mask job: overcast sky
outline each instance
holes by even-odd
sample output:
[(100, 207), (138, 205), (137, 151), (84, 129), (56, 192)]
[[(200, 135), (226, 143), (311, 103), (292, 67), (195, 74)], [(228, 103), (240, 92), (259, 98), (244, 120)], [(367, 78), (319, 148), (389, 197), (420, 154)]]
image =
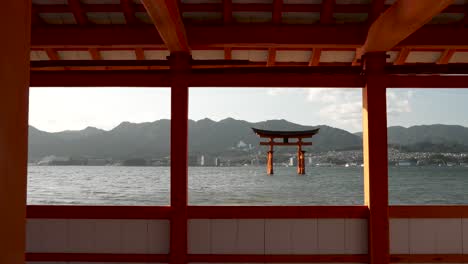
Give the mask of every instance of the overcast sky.
[[(197, 120), (207, 117), (217, 121), (229, 117), (255, 122), (273, 119), (284, 119), (304, 125), (317, 125), (324, 124), (354, 132), (361, 131), (361, 89), (341, 89), (319, 88), (302, 89), (296, 88), (219, 88), (192, 88), (190, 92), (189, 118)], [(138, 122), (147, 122), (170, 118), (170, 89), (164, 88), (32, 88), (30, 94), (30, 124), (41, 130), (52, 132), (67, 130), (79, 130), (89, 126), (110, 130), (123, 121)], [(388, 124), (407, 126), (439, 123), (468, 126), (468, 90), (442, 89), (389, 89), (387, 93)]]

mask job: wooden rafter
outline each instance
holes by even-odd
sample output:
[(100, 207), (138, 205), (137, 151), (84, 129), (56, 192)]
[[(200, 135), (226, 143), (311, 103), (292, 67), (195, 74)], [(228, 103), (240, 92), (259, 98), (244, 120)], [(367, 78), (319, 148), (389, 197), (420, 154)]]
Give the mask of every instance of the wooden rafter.
[(320, 48), (314, 48), (311, 53), (308, 66), (318, 66), (320, 62), (321, 53), (322, 49)]
[(143, 60), (147, 59), (145, 57), (144, 50), (141, 48), (136, 48), (135, 51), (136, 59), (139, 60)]
[(72, 12), (77, 23), (77, 24), (81, 25), (85, 25), (89, 23), (88, 19), (80, 1), (81, 0), (69, 0), (68, 3), (69, 7)]
[(135, 11), (134, 4), (132, 0), (120, 0), (120, 4), (126, 21), (126, 23), (131, 25), (133, 24), (137, 24), (138, 22), (138, 20), (135, 15)]
[(394, 62), (394, 65), (401, 65), (405, 64), (407, 58), (409, 54), (410, 50), (409, 48), (404, 48), (402, 49), (401, 49), (397, 57)]
[(223, 0), (223, 20), (225, 24), (228, 24), (232, 23), (232, 0)]
[(431, 18), (439, 13), (448, 6), (454, 2), (454, 0), (427, 0), (423, 1), (405, 0), (399, 0), (378, 17), (370, 27), (366, 41), (363, 47), (363, 52), (387, 51), (394, 47), (403, 40), (427, 23)]
[(453, 55), (454, 55), (455, 51), (454, 49), (446, 49), (441, 55), (437, 62), (435, 63), (440, 64), (448, 64)]
[(45, 49), (45, 50), (49, 58), (49, 60), (60, 60), (60, 58), (58, 54), (55, 49), (50, 48), (49, 48)]
[(275, 65), (276, 61), (276, 49), (274, 48), (269, 48), (268, 53), (267, 65), (268, 67), (273, 66)]
[(282, 14), (283, 0), (274, 0), (273, 4), (272, 21), (275, 24), (280, 24), (282, 20)]
[(224, 49), (224, 59), (227, 60), (232, 60), (232, 48), (228, 47), (227, 47), (225, 48)]
[(335, 0), (324, 0), (322, 4), (322, 8), (320, 14), (320, 23), (323, 24), (332, 24), (333, 22), (333, 15), (335, 3)]
[(90, 48), (89, 50), (89, 54), (90, 53), (93, 60), (102, 60), (101, 54), (100, 53), (98, 49), (96, 48)]
[(160, 35), (170, 52), (190, 52), (185, 29), (178, 7), (178, 1), (174, 0), (141, 0)]

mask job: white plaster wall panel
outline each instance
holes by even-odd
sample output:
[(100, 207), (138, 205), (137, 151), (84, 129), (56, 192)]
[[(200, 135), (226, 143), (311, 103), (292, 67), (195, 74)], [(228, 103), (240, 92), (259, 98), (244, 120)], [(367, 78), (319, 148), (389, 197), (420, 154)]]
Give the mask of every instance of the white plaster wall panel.
[(266, 50), (232, 50), (232, 59), (237, 60), (247, 60), (255, 62), (266, 62), (268, 57), (268, 51)]
[(69, 219), (69, 242), (68, 240), (69, 247), (69, 252), (76, 253), (80, 253), (93, 252), (95, 245), (95, 239), (94, 239), (96, 231), (96, 220), (79, 220)]
[(318, 250), (319, 254), (343, 254), (345, 249), (345, 219), (318, 219)]
[(233, 219), (211, 219), (211, 249), (213, 254), (236, 254), (237, 224), (237, 220)]
[(76, 24), (76, 21), (72, 13), (40, 13), (39, 15), (41, 19), (42, 19), (48, 24)]
[(42, 250), (41, 236), (43, 235), (42, 227), (40, 219), (28, 219), (26, 225), (26, 252), (41, 252)]
[(462, 221), (462, 240), (463, 246), (462, 251), (463, 249), (463, 254), (468, 254), (468, 218), (463, 218)]
[(151, 60), (166, 60), (167, 58), (170, 54), (168, 50), (144, 50), (144, 55), (146, 59)]
[(82, 3), (89, 4), (119, 4), (120, 2), (120, 0), (81, 0)]
[(276, 53), (276, 61), (279, 62), (309, 62), (311, 53), (311, 51), (303, 51), (283, 50), (278, 50)]
[(57, 51), (58, 56), (63, 60), (90, 60), (92, 59), (91, 54), (87, 51)]
[(185, 22), (192, 22), (208, 24), (213, 22), (217, 22), (223, 19), (223, 12), (183, 12), (182, 15)]
[(460, 254), (463, 252), (462, 245), (462, 218), (456, 219), (438, 219), (437, 236), (437, 251), (434, 253), (443, 254)]
[(246, 4), (250, 4), (254, 3), (259, 4), (269, 4), (273, 3), (273, 0), (232, 0), (232, 3)]
[(390, 231), (390, 254), (410, 254), (409, 243), (409, 219), (396, 219), (390, 219), (389, 223)]
[(35, 4), (53, 5), (55, 4), (55, 5), (59, 4), (60, 5), (66, 4), (69, 2), (66, 0), (32, 0), (32, 3)]
[(182, 0), (183, 3), (194, 3), (192, 4), (201, 3), (222, 3), (222, 0)]
[(88, 20), (94, 24), (106, 25), (111, 24), (112, 24), (111, 20), (107, 14), (108, 13), (100, 13), (102, 12), (97, 13), (91, 12), (87, 12), (86, 15)]
[(141, 21), (142, 22), (148, 24), (153, 24), (152, 20), (151, 19), (147, 13), (145, 12), (135, 12), (135, 17)]
[(265, 254), (265, 219), (238, 219), (238, 231), (237, 246), (237, 250), (239, 254)]
[(370, 4), (371, 0), (336, 0), (336, 4)]
[(224, 59), (224, 50), (192, 50), (192, 58), (196, 60), (220, 60)]
[(320, 13), (316, 12), (283, 12), (282, 15), (282, 23), (287, 24), (312, 24), (317, 23), (320, 19)]
[(122, 220), (100, 220), (96, 221), (96, 225), (95, 244), (94, 252), (90, 253), (122, 253), (122, 247), (121, 243), (122, 239)]
[(46, 52), (41, 50), (32, 50), (30, 54), (30, 59), (33, 61), (45, 60), (49, 60), (49, 58)]
[(134, 51), (132, 50), (101, 50), (101, 56), (103, 60), (136, 60), (136, 55)]
[(265, 254), (291, 254), (292, 250), (292, 243), (291, 238), (292, 234), (291, 221), (290, 219), (265, 219)]
[(28, 232), (27, 237), (28, 244), (27, 246), (28, 252), (42, 252), (46, 253), (51, 252), (66, 252), (68, 248), (68, 221), (64, 219), (32, 219), (28, 221), (27, 228)]
[(148, 220), (148, 234), (149, 238), (148, 241), (149, 245), (148, 253), (153, 254), (165, 254), (169, 253), (170, 235), (170, 225), (169, 220)]
[(463, 252), (462, 237), (462, 219), (410, 219), (410, 254), (459, 254)]
[(148, 253), (148, 242), (149, 238), (148, 231), (148, 220), (122, 220), (121, 224), (122, 234), (122, 253)]
[(410, 254), (434, 254), (436, 251), (436, 245), (437, 223), (437, 219), (409, 219), (409, 232), (410, 236), (409, 238)]
[(292, 219), (291, 224), (292, 232), (291, 230), (292, 246), (292, 254), (316, 254), (318, 251), (318, 238), (317, 219)]
[(468, 52), (454, 52), (454, 53), (450, 60), (449, 59), (449, 63), (468, 63)]
[(210, 254), (211, 250), (211, 245), (210, 241), (211, 237), (211, 219), (190, 219), (188, 222), (188, 252), (191, 254)]
[(283, 0), (283, 3), (286, 4), (321, 4), (322, 2), (322, 0)]
[(345, 219), (345, 253), (350, 254), (366, 254), (368, 250), (368, 225), (367, 220), (363, 219)]
[(320, 61), (321, 62), (327, 63), (340, 62), (352, 62), (354, 59), (355, 55), (355, 51), (326, 51), (326, 50), (321, 52)]
[(432, 51), (410, 51), (406, 60), (406, 63), (435, 63), (439, 59), (442, 54), (442, 52)]
[(270, 12), (233, 12), (232, 15), (233, 19), (235, 22), (244, 23), (262, 23), (271, 22), (272, 18), (272, 13)]

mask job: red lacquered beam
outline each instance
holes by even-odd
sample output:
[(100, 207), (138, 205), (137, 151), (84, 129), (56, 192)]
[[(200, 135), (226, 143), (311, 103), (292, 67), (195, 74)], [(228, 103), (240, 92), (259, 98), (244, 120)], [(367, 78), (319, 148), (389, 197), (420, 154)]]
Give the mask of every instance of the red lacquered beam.
[(167, 206), (78, 206), (56, 205), (29, 205), (27, 208), (27, 218), (58, 219), (170, 219), (171, 208)]
[(72, 261), (81, 262), (132, 262), (137, 263), (160, 262), (168, 262), (169, 258), (167, 254), (112, 254), (90, 253), (25, 253), (26, 261), (31, 262), (41, 262), (45, 261), (64, 262)]
[(201, 219), (205, 218), (222, 219), (240, 219), (273, 218), (281, 219), (308, 218), (361, 218), (365, 219), (369, 216), (368, 207), (364, 206), (189, 206), (188, 211), (188, 217)]

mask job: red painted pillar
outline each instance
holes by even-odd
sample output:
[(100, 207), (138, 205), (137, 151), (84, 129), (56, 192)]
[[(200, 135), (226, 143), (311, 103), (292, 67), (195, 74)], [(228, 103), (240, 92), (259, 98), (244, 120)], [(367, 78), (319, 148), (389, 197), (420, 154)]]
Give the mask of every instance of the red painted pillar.
[(183, 264), (187, 263), (187, 232), (188, 234), (187, 226), (188, 186), (188, 106), (189, 100), (188, 74), (190, 71), (190, 64), (191, 58), (190, 54), (184, 52), (172, 53), (169, 58), (171, 67), (171, 144), (171, 207), (172, 210), (170, 226), (170, 264)]
[(28, 144), (28, 113), (30, 42), (31, 1), (26, 0), (22, 1), (9, 0), (2, 2), (0, 10), (0, 97), (0, 230), (0, 263), (17, 264), (25, 264), (25, 247), (26, 199)]
[(267, 156), (267, 174), (270, 175), (274, 174), (273, 167), (273, 155), (274, 151), (272, 150), (273, 148), (271, 147), (271, 150), (268, 151)]
[(387, 131), (386, 96), (387, 78), (384, 72), (384, 68), (386, 60), (386, 52), (376, 52), (374, 53), (367, 53), (364, 58), (364, 64), (366, 76), (366, 85), (363, 90), (363, 132), (364, 154), (364, 185), (365, 203), (369, 208), (369, 245), (368, 247), (370, 264), (384, 264), (389, 263), (389, 224), (388, 201), (388, 174)]

